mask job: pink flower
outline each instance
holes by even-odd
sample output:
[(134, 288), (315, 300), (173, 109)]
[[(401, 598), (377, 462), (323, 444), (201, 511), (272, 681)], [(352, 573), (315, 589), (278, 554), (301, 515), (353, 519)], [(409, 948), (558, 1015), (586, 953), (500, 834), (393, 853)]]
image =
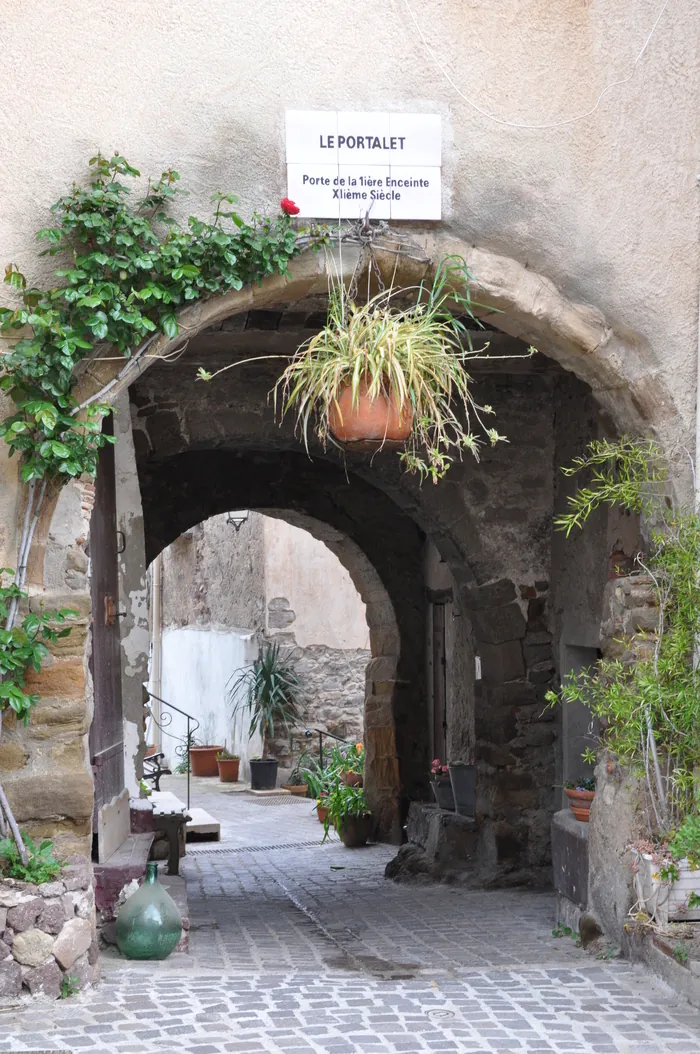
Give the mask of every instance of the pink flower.
[(290, 216), (294, 216), (300, 214), (300, 208), (291, 199), (284, 197), (279, 204), (283, 212)]

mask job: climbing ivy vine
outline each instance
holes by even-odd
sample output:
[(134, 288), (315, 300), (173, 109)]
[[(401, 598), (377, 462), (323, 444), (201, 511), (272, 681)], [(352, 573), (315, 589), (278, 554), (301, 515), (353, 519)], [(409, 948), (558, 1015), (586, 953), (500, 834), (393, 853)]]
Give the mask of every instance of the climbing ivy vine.
[[(7, 268), (4, 279), (21, 298), (19, 306), (0, 308), (0, 325), (4, 333), (28, 330), (3, 358), (0, 387), (11, 396), (17, 411), (0, 424), (0, 436), (22, 459), (22, 481), (53, 479), (63, 482), (86, 473), (95, 475), (99, 447), (113, 438), (101, 434), (101, 419), (110, 408), (97, 400), (80, 408), (72, 394), (84, 359), (98, 357), (102, 348), (129, 359), (162, 332), (170, 339), (178, 336), (177, 312), (190, 302), (258, 282), (270, 275), (287, 273), (289, 261), (308, 245), (285, 214), (272, 217), (256, 216), (247, 224), (235, 210), (235, 195), (215, 193), (213, 217), (207, 222), (191, 215), (184, 226), (168, 212), (180, 192), (178, 172), (167, 169), (156, 182), (149, 181), (145, 195), (132, 205), (128, 182), (141, 174), (118, 153), (108, 159), (99, 154), (90, 161), (92, 177), (88, 187), (76, 185), (52, 207), (54, 224), (39, 231), (37, 238), (47, 246), (41, 255), (58, 256), (57, 285), (46, 289), (29, 286), (24, 275), (12, 265)], [(316, 245), (324, 241), (320, 230), (310, 237)]]

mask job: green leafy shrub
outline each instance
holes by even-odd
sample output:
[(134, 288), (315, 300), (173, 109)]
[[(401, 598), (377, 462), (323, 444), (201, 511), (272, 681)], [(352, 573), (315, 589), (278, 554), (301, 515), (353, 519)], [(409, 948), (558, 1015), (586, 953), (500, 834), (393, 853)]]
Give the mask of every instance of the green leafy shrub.
[(569, 476), (586, 470), (591, 479), (569, 498), (570, 511), (556, 520), (557, 527), (568, 534), (576, 527), (582, 527), (592, 512), (601, 505), (614, 505), (643, 514), (658, 525), (651, 535), (648, 555), (638, 557), (641, 580), (651, 590), (659, 612), (657, 631), (637, 631), (629, 658), (601, 659), (595, 666), (568, 675), (559, 693), (549, 692), (546, 697), (552, 705), (558, 701), (584, 703), (601, 722), (601, 742), (624, 764), (643, 777), (651, 826), (665, 839), (694, 807), (695, 770), (700, 766), (700, 709), (697, 672), (692, 659), (700, 631), (700, 517), (693, 511), (675, 507), (665, 499), (661, 486), (668, 472), (660, 450), (651, 442), (638, 443), (626, 436), (616, 443), (597, 441), (589, 444), (587, 456), (577, 458), (565, 472)]
[(669, 843), (669, 850), (672, 856), (676, 859), (688, 858), (691, 869), (698, 869), (700, 865), (700, 815), (693, 813), (686, 816), (682, 824)]
[(62, 865), (53, 855), (54, 843), (47, 839), (37, 845), (26, 833), (22, 832), (22, 838), (28, 854), (28, 862), (26, 866), (22, 864), (18, 850), (12, 838), (5, 838), (0, 841), (0, 860), (2, 860), (2, 872), (5, 876), (39, 885), (43, 883), (49, 882), (59, 874)]

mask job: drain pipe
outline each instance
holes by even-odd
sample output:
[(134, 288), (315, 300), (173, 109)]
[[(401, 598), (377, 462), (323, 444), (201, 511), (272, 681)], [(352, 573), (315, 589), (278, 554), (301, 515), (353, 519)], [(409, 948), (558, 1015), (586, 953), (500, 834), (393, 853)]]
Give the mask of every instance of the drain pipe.
[[(155, 557), (151, 566), (151, 632), (152, 636), (151, 673), (151, 685), (152, 691), (156, 697), (162, 697), (162, 552)], [(159, 698), (151, 698), (154, 715), (154, 737), (158, 749), (162, 751), (161, 716), (161, 706)]]

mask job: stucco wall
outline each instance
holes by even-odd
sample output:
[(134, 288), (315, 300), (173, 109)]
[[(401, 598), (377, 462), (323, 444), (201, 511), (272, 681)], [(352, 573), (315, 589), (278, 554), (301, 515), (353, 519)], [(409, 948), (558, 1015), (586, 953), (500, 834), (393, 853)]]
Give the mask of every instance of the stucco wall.
[[(275, 0), (256, 6), (237, 0), (185, 0), (157, 13), (131, 0), (119, 0), (105, 12), (84, 0), (57, 5), (45, 0), (26, 0), (4, 24), (0, 54), (6, 82), (12, 84), (12, 102), (0, 133), (0, 243), (5, 261), (13, 260), (33, 278), (50, 263), (36, 259), (32, 233), (47, 223), (47, 208), (84, 169), (93, 151), (119, 149), (146, 174), (174, 165), (192, 193), (182, 204), (183, 214), (208, 210), (211, 191), (223, 186), (240, 193), (243, 211), (275, 205), (285, 190), (283, 108), (416, 110), (442, 113), (444, 133), (444, 223), (471, 243), (502, 251), (550, 277), (569, 295), (597, 305), (619, 330), (636, 333), (642, 353), (658, 364), (690, 423), (694, 396), (698, 281), (696, 164), (699, 33), (694, 0), (673, 0), (641, 61), (632, 66), (659, 12), (660, 0), (575, 0), (553, 5), (534, 0), (505, 3), (411, 0), (416, 19), (460, 93), (435, 66), (401, 0), (382, 5), (355, 0), (350, 19), (344, 0), (290, 4)], [(591, 117), (553, 127), (592, 108), (603, 88), (634, 73), (628, 81), (609, 90)], [(85, 54), (100, 55), (100, 62), (85, 64)], [(463, 96), (497, 119), (483, 117)]]
[(265, 586), (267, 609), (267, 631), (271, 634), (280, 629), (293, 633), (296, 644), (302, 649), (315, 644), (337, 649), (369, 649), (369, 635), (364, 606), (347, 571), (325, 545), (312, 537), (309, 533), (282, 520), (265, 517), (263, 523), (265, 554)]

